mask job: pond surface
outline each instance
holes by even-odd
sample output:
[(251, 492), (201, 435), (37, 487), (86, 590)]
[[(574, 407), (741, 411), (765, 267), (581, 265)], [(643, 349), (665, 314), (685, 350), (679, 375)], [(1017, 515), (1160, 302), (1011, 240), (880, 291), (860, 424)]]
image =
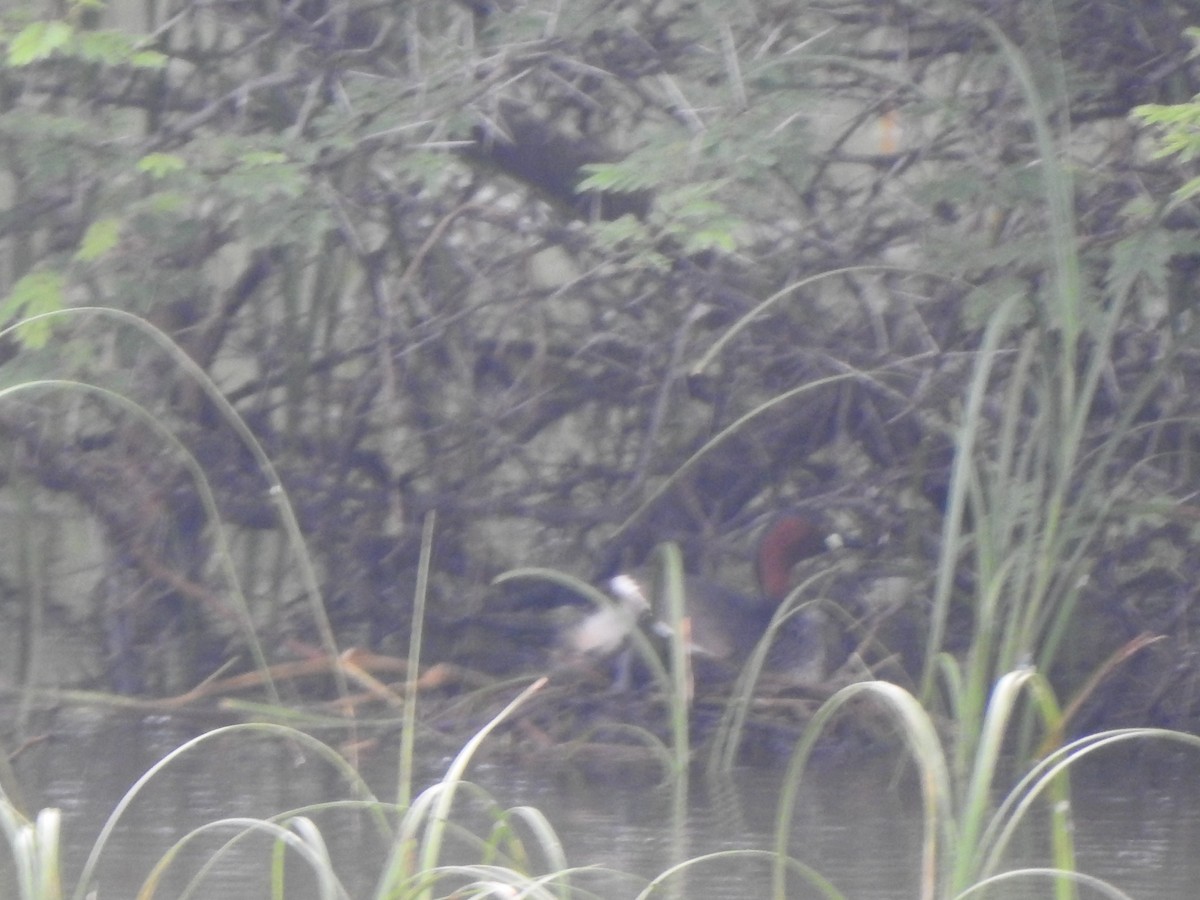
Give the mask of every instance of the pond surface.
[[(544, 813), (562, 840), (569, 864), (606, 867), (639, 877), (587, 882), (602, 897), (628, 897), (675, 861), (718, 850), (770, 847), (783, 772), (769, 769), (742, 770), (721, 786), (695, 783), (686, 828), (678, 834), (670, 827), (670, 797), (640, 773), (615, 770), (601, 777), (563, 766), (517, 766), (483, 762), (468, 775), (505, 807), (527, 803)], [(101, 856), (98, 900), (132, 897), (166, 849), (193, 828), (230, 816), (262, 817), (310, 803), (348, 798), (347, 785), (331, 766), (296, 746), (237, 734), (220, 739), (166, 767), (133, 803)], [(1193, 895), (1200, 880), (1200, 756), (1166, 749), (1118, 750), (1085, 762), (1073, 781), (1080, 870), (1106, 879), (1136, 898), (1171, 900)], [(791, 840), (792, 854), (830, 879), (850, 899), (879, 900), (916, 896), (921, 824), (919, 799), (909, 777), (898, 777), (893, 757), (844, 759), (829, 753), (815, 761), (804, 782)], [(22, 753), (15, 768), (33, 807), (55, 806), (63, 810), (67, 884), (72, 887), (104, 821), (132, 784), (158, 760), (200, 731), (193, 723), (74, 711), (57, 714), (48, 723), (48, 739)], [(369, 897), (382, 863), (380, 844), (366, 815), (343, 811), (314, 815), (351, 897)], [(231, 849), (192, 896), (200, 898), (265, 897), (270, 854), (262, 837)], [(695, 867), (683, 897), (718, 898), (766, 896), (766, 863), (728, 858)], [(234, 830), (227, 830), (195, 846), (198, 857), (181, 861), (158, 896), (177, 897), (197, 868)], [(393, 795), (396, 752), (391, 749), (376, 752), (363, 766), (363, 775), (383, 799)], [(1024, 863), (1044, 862), (1044, 843), (1030, 827), (1018, 851)], [(1051, 896), (1044, 882), (987, 895), (1018, 900)], [(302, 867), (293, 866), (288, 898), (312, 896)], [(429, 760), (420, 787), (436, 782), (449, 759)], [(478, 834), (486, 833), (487, 818), (480, 816)]]

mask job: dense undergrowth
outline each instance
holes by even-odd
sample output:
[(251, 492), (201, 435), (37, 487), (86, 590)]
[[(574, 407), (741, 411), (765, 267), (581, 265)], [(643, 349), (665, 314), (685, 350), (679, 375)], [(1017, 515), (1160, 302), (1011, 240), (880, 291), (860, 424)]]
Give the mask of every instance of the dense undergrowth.
[[(761, 4), (755, 31), (710, 9), (700, 28), (655, 8), (638, 21), (639, 53), (589, 18), (425, 8), (365, 35), (358, 3), (260, 28), (269, 11), (235, 11), (193, 28), (192, 10), (158, 17), (145, 37), (99, 27), (83, 2), (61, 18), (5, 15), (1, 137), (8, 143), (7, 306), (0, 428), (14, 449), (5, 462), (19, 587), (1, 600), (18, 649), (4, 674), (23, 710), (76, 701), (179, 713), (199, 706), (245, 720), (182, 745), (161, 767), (233, 734), (296, 742), (344, 774), (383, 851), (374, 897), (587, 896), (594, 873), (572, 869), (549, 822), (534, 809), (491, 807), (493, 828), (478, 834), (454, 818), (471, 759), (500, 726), (519, 722), (565, 753), (638, 753), (660, 768), (682, 828), (690, 778), (725, 776), (769, 727), (785, 760), (774, 847), (761, 850), (781, 899), (799, 888), (838, 898), (836, 887), (787, 851), (797, 789), (827, 728), (846, 722), (918, 771), (922, 800), (921, 897), (987, 896), (1015, 879), (1042, 879), (1057, 897), (1122, 894), (1076, 870), (1069, 800), (1072, 764), (1131, 739), (1197, 744), (1191, 627), (1197, 622), (1194, 483), (1197, 380), (1192, 199), (1136, 147), (1137, 174), (1086, 161), (1108, 143), (1093, 119), (1106, 108), (1076, 85), (1088, 65), (1069, 35), (1090, 4), (1028, 3), (1038, 35), (951, 2), (919, 14), (895, 3), (896, 24), (815, 10), (798, 24)], [(825, 610), (841, 649), (817, 683), (785, 686), (771, 716), (758, 713), (769, 641), (732, 683), (698, 689), (684, 640), (683, 571), (721, 566), (768, 514), (798, 507), (856, 533), (864, 550), (817, 564), (788, 603)], [(610, 704), (606, 678), (554, 667), (552, 607), (612, 602), (587, 585), (593, 575), (641, 562), (656, 544), (668, 645), (632, 633), (640, 673), (632, 703)], [(19, 768), (1, 767), (0, 816), (20, 897), (86, 897), (114, 829), (106, 826), (74, 887), (61, 884), (59, 814), (24, 807)], [(372, 797), (338, 752), (282, 722), (300, 713), (336, 723), (349, 740), (399, 727), (397, 797)], [(311, 809), (206, 827), (268, 838), (274, 854), (301, 858), (326, 898), (347, 896)], [(84, 611), (63, 602), (71, 582), (41, 548), (72, 509), (100, 533), (77, 568), (93, 574)], [(261, 85), (232, 66), (207, 67), (207, 27), (305, 60)], [(422, 718), (451, 710), (461, 749), (441, 782), (421, 791), (412, 772)], [(1047, 818), (1054, 870), (1004, 870), (1011, 836), (1033, 817)], [(77, 626), (107, 650), (60, 678), (42, 664), (65, 627)], [(911, 56), (853, 56), (877, 32), (920, 36), (951, 77)], [(793, 109), (798, 100), (860, 98), (834, 141)], [(909, 130), (906, 146), (853, 144), (867, 122), (886, 129), (898, 111)], [(668, 895), (700, 860), (681, 859), (631, 896)], [(446, 862), (447, 831), (479, 853), (477, 862)], [(607, 128), (638, 146), (626, 155), (591, 142)], [(177, 860), (174, 848), (146, 878), (145, 897)], [(537, 114), (574, 120), (581, 133), (554, 133)], [(1103, 83), (1124, 114), (1139, 99)], [(882, 581), (898, 584), (898, 599), (870, 599)], [(523, 187), (481, 185), (496, 169)], [(114, 810), (112, 827), (157, 767)], [(45, 192), (68, 180), (72, 203)]]
[[(802, 596), (836, 623), (830, 687), (865, 673), (898, 681), (929, 701), (945, 648), (965, 661), (956, 680), (977, 717), (985, 684), (1030, 661), (1068, 696), (1088, 695), (1075, 720), (1090, 725), (1187, 724), (1200, 707), (1187, 666), (1198, 562), (1191, 553), (1197, 368), (1190, 282), (1196, 247), (1183, 160), (1159, 158), (1127, 113), (1152, 101), (1184, 100), (1195, 69), (1176, 4), (1130, 11), (1138, 27), (1096, 30), (1096, 5), (1084, 0), (1030, 0), (984, 18), (968, 4), (789, 10), (756, 3), (751, 17), (640, 8), (614, 33), (597, 6), (499, 8), (417, 3), (408, 19), (354, 0), (306, 11), (119, 1), (6, 11), (0, 21), (5, 224), (0, 240), (5, 315), (28, 320), (5, 338), (5, 385), (53, 379), (92, 387), (9, 392), (0, 413), (7, 508), (21, 521), (2, 561), (13, 588), (0, 613), (15, 642), (4, 673), (16, 686), (99, 685), (136, 697), (183, 697), (204, 680), (318, 653), (336, 679), (335, 644), (404, 658), (426, 514), (437, 511), (437, 558), (429, 573), (426, 658), (501, 679), (544, 669), (557, 623), (547, 608), (581, 603), (577, 593), (493, 578), (514, 567), (549, 566), (587, 582), (639, 564), (663, 541), (680, 545), (686, 570), (737, 581), (749, 536), (777, 511), (795, 508), (858, 540), (861, 550), (831, 560)], [(1146, 633), (1167, 635), (1089, 689), (1097, 665)], [(93, 652), (56, 660), (38, 651), (40, 634), (77, 634)]]

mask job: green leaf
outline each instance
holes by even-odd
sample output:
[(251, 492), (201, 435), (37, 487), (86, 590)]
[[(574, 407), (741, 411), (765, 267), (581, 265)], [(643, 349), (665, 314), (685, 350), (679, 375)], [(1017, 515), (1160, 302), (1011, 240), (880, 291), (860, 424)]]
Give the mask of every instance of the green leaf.
[(156, 178), (160, 178), (172, 173), (187, 169), (187, 162), (183, 158), (173, 154), (161, 153), (151, 153), (142, 157), (137, 164), (137, 169)]
[(697, 199), (686, 202), (673, 212), (678, 218), (692, 220), (706, 220), (726, 216), (726, 211), (723, 205), (715, 201), (707, 199)]
[(288, 157), (283, 153), (275, 151), (252, 151), (242, 155), (241, 162), (248, 167), (275, 165), (288, 162)]
[(660, 270), (664, 270), (670, 265), (665, 256), (653, 250), (653, 236), (647, 224), (634, 216), (626, 214), (614, 220), (591, 223), (590, 227), (599, 245), (612, 254), (626, 257), (626, 264)]
[(165, 191), (157, 191), (148, 195), (136, 206), (154, 215), (170, 215), (181, 214), (188, 209), (191, 203), (191, 199), (186, 193), (169, 190)]
[(132, 66), (140, 68), (150, 68), (157, 69), (162, 68), (166, 65), (168, 58), (165, 54), (157, 51), (147, 50), (141, 50), (133, 53), (129, 58), (129, 62)]
[(685, 251), (689, 253), (697, 253), (709, 250), (715, 250), (726, 253), (733, 253), (737, 251), (737, 241), (731, 230), (715, 227), (707, 227), (687, 234), (685, 241)]
[[(64, 307), (66, 277), (61, 272), (38, 270), (27, 274), (16, 282), (11, 293), (0, 304), (0, 320), (6, 321), (13, 318), (35, 316), (43, 313), (56, 311)], [(38, 349), (45, 345), (51, 335), (51, 323), (47, 320), (21, 323), (16, 330), (17, 337), (27, 348)]]
[(655, 187), (657, 180), (653, 173), (629, 159), (614, 163), (596, 163), (583, 165), (580, 170), (585, 173), (585, 177), (576, 187), (576, 193), (591, 191), (608, 191), (620, 193), (631, 193)]
[(1180, 161), (1188, 162), (1200, 154), (1200, 96), (1187, 103), (1168, 105), (1147, 104), (1135, 107), (1132, 112), (1133, 116), (1162, 131), (1159, 144), (1154, 153), (1154, 158), (1177, 156)]
[(8, 50), (8, 63), (15, 67), (24, 66), (47, 58), (70, 42), (74, 34), (72, 27), (63, 21), (38, 21), (30, 24), (17, 33), (10, 43)]
[(1174, 199), (1178, 202), (1190, 199), (1200, 193), (1200, 176), (1188, 180), (1173, 193)]
[(75, 260), (87, 262), (97, 259), (116, 246), (119, 240), (122, 223), (120, 219), (113, 217), (107, 217), (95, 221), (89, 226), (82, 239), (80, 246), (75, 255)]
[(81, 60), (108, 65), (116, 65), (127, 60), (133, 51), (133, 44), (130, 35), (108, 30), (81, 32), (78, 39), (76, 54)]

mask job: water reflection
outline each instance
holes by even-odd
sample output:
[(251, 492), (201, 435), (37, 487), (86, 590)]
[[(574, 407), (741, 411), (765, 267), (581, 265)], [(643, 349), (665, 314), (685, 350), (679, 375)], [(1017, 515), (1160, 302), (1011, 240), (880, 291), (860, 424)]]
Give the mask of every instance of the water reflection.
[[(848, 896), (865, 898), (915, 895), (919, 823), (912, 818), (909, 791), (888, 789), (891, 767), (882, 764), (853, 772), (822, 770), (801, 788), (797, 814), (793, 824), (792, 852), (798, 859), (831, 877)], [(544, 791), (543, 808), (561, 831), (571, 860), (598, 862), (651, 879), (675, 860), (670, 826), (669, 797), (624, 785), (619, 780), (579, 782), (569, 780), (554, 793)], [(771, 849), (782, 773), (772, 770), (741, 770), (728, 782), (695, 784), (681, 854), (689, 858), (725, 850)], [(684, 896), (717, 898), (766, 895), (769, 882), (769, 861), (724, 858), (692, 867)]]
[[(484, 763), (469, 775), (503, 806), (532, 805), (545, 814), (560, 835), (569, 863), (610, 868), (639, 878), (588, 881), (603, 896), (629, 896), (680, 857), (733, 849), (770, 849), (782, 774), (771, 770), (740, 770), (729, 784), (695, 783), (682, 845), (672, 836), (669, 792), (656, 789), (644, 773), (618, 771), (601, 778), (566, 767), (530, 769)], [(101, 858), (101, 897), (132, 896), (156, 861), (175, 840), (204, 823), (231, 816), (261, 817), (311, 803), (348, 797), (347, 785), (331, 766), (287, 743), (226, 737), (168, 767), (133, 805)], [(1171, 751), (1109, 753), (1078, 768), (1074, 788), (1080, 867), (1145, 900), (1189, 897), (1200, 877), (1200, 759)], [(879, 900), (916, 895), (921, 821), (918, 795), (888, 757), (822, 760), (806, 776), (791, 833), (791, 853), (826, 876), (848, 897)], [(104, 820), (129, 788), (147, 769), (198, 731), (194, 726), (166, 719), (141, 719), (75, 711), (58, 715), (51, 725), (52, 738), (19, 758), (17, 769), (35, 804), (63, 809), (67, 884), (73, 884)], [(369, 896), (386, 850), (367, 817), (342, 811), (316, 817), (351, 896)], [(258, 837), (231, 847), (194, 897), (265, 896), (270, 858), (267, 838)], [(766, 861), (724, 859), (696, 865), (689, 873), (685, 897), (765, 896), (770, 879)], [(363, 774), (382, 798), (394, 797), (395, 755), (385, 751), (367, 763)], [(234, 833), (228, 830), (196, 844), (193, 862), (181, 866), (163, 896), (180, 893), (197, 866)], [(313, 895), (310, 875), (294, 860), (290, 865), (289, 899)], [(1023, 862), (1040, 862), (1043, 839), (1031, 828), (1022, 844)], [(989, 895), (1016, 899), (1048, 896), (1042, 882)], [(424, 784), (437, 780), (447, 761), (431, 759)]]

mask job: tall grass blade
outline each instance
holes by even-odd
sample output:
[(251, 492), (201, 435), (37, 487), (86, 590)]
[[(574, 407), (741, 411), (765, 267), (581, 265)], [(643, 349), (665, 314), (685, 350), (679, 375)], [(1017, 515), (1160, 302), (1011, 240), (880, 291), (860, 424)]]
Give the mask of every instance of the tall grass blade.
[(389, 839), (391, 830), (374, 796), (357, 771), (340, 755), (326, 744), (307, 734), (285, 726), (257, 722), (235, 724), (214, 729), (181, 744), (143, 774), (123, 796), (105, 822), (85, 861), (72, 897), (76, 900), (84, 900), (92, 889), (99, 862), (118, 825), (131, 804), (162, 770), (193, 750), (226, 737), (245, 734), (249, 736), (272, 735), (298, 744), (331, 764), (335, 770), (344, 777), (355, 795), (376, 802), (377, 813), (374, 817), (381, 834)]
[(7, 843), (12, 861), (12, 873), (18, 900), (61, 900), (62, 894), (60, 867), (61, 815), (59, 810), (51, 808), (40, 811), (35, 821), (31, 821), (14, 808), (6, 799), (0, 797), (0, 829)]
[(295, 853), (306, 862), (316, 878), (320, 900), (349, 900), (349, 895), (335, 873), (326, 844), (318, 829), (310, 820), (302, 817), (293, 818), (285, 825), (273, 821), (244, 817), (233, 817), (208, 822), (190, 832), (171, 846), (157, 861), (139, 890), (136, 900), (151, 900), (158, 892), (163, 879), (170, 867), (188, 846), (213, 832), (236, 830), (239, 835), (205, 863), (178, 896), (178, 900), (188, 900), (201, 889), (205, 880), (214, 871), (222, 853), (240, 840), (254, 834), (262, 834)]
[(256, 664), (263, 676), (263, 683), (272, 701), (277, 705), (282, 705), (263, 649), (257, 635), (247, 601), (238, 579), (225, 530), (216, 526), (220, 519), (217, 503), (202, 467), (188, 447), (147, 410), (135, 402), (107, 388), (76, 381), (51, 379), (30, 381), (0, 390), (0, 399), (18, 392), (42, 390), (74, 390), (94, 395), (138, 418), (169, 445), (188, 471), (208, 521), (214, 523), (213, 532), (215, 555), (227, 584), (239, 625), (246, 640)]
[[(549, 679), (543, 676), (527, 687), (467, 742), (455, 757), (442, 780), (419, 795), (406, 811), (375, 896), (379, 899), (404, 897), (429, 898), (432, 885), (429, 879), (438, 865), (444, 842), (451, 808), (468, 766), (483, 741), (532, 695), (543, 688)], [(423, 838), (418, 842), (417, 833), (423, 825), (425, 830)]]
[[(1001, 50), (1008, 65), (1016, 77), (1029, 108), (1050, 221), (1050, 240), (1054, 273), (1056, 308), (1051, 310), (1046, 324), (1062, 333), (1061, 360), (1066, 364), (1059, 369), (1062, 379), (1061, 410), (1075, 409), (1074, 367), (1081, 329), (1083, 286), (1080, 268), (1073, 202), (1074, 189), (1069, 170), (1062, 162), (1043, 97), (1023, 52), (995, 23), (982, 16), (977, 20)], [(1053, 25), (1053, 9), (1048, 9), (1048, 17)]]
[(1065, 886), (1069, 888), (1073, 897), (1076, 884), (1086, 886), (1099, 895), (1117, 900), (1135, 900), (1132, 896), (1122, 891), (1113, 885), (1099, 878), (1075, 871), (1046, 868), (1025, 868), (992, 876), (955, 895), (955, 900), (967, 900), (974, 897), (993, 897), (995, 887), (1013, 887), (1019, 892), (1015, 896), (1025, 897), (1037, 895), (1028, 893), (1029, 889), (1014, 885), (1013, 882), (1035, 881), (1039, 883), (1043, 881), (1050, 881), (1054, 884), (1057, 897), (1059, 888)]
[[(83, 318), (94, 316), (132, 327), (155, 343), (198, 386), (250, 453), (266, 483), (266, 493), (277, 511), (309, 599), (313, 617), (324, 650), (331, 660), (338, 655), (337, 644), (324, 606), (315, 567), (307, 551), (298, 520), (274, 464), (251, 430), (205, 370), (199, 365), (163, 331), (141, 317), (115, 308), (99, 307), (77, 307), (37, 314), (0, 330), (0, 339), (27, 323), (58, 318)], [(335, 667), (333, 673), (340, 697), (349, 693), (344, 674)], [(100, 387), (74, 382), (51, 382), (63, 386), (71, 384), (102, 392)], [(149, 415), (130, 401), (125, 400), (126, 408)], [(0, 396), (23, 385), (0, 392)], [(112, 392), (105, 392), (111, 397), (120, 396)], [(256, 662), (260, 651), (255, 648)], [(204, 497), (206, 504), (212, 497)], [(179, 446), (178, 439), (172, 445)]]
[(414, 598), (406, 676), (407, 680), (403, 707), (398, 772), (397, 804), (400, 809), (407, 809), (412, 799), (414, 775), (414, 755), (417, 720), (416, 711), (418, 683), (420, 675), (419, 666), (422, 648), (424, 619), (436, 516), (432, 511), (425, 516)]
[[(1032, 668), (1027, 667), (1006, 674), (996, 684), (991, 694), (960, 814), (958, 853), (951, 886), (955, 890), (963, 890), (979, 876), (979, 868), (988, 848), (984, 838), (990, 831), (992, 798), (1001, 769), (1006, 735), (1010, 735), (1017, 710), (1017, 702), (1023, 692), (1028, 692), (1046, 733), (1061, 730), (1062, 714), (1049, 682)], [(1064, 773), (1051, 784), (1056, 800), (1051, 809), (1052, 821), (1051, 834), (1056, 864), (1064, 868), (1074, 868), (1073, 829), (1070, 822), (1069, 786)], [(1064, 881), (1055, 890), (1069, 894), (1074, 888)]]
[[(690, 747), (689, 722), (694, 687), (691, 665), (690, 621), (687, 617), (682, 555), (677, 545), (668, 542), (659, 546), (657, 550), (662, 576), (662, 595), (665, 599), (670, 632), (670, 691), (667, 696), (671, 728), (672, 770), (671, 774), (672, 804), (671, 837), (672, 859), (677, 862), (687, 858), (687, 818), (689, 793)], [(667, 897), (682, 898), (686, 886), (681, 882), (671, 881), (667, 887)]]
[(682, 557), (678, 545), (667, 543), (657, 547), (663, 582), (662, 596), (665, 600), (668, 625), (671, 631), (670, 650), (670, 690), (668, 697), (674, 765), (673, 776), (681, 781), (686, 793), (688, 767), (690, 762), (689, 731), (689, 713), (693, 691), (689, 638), (690, 624), (685, 621), (687, 617)]
[(818, 709), (789, 761), (781, 794), (775, 829), (775, 850), (777, 858), (773, 873), (773, 898), (785, 900), (789, 897), (786, 878), (787, 850), (801, 779), (809, 757), (824, 728), (846, 705), (855, 700), (874, 701), (894, 719), (919, 775), (922, 799), (923, 833), (919, 898), (933, 900), (938, 896), (938, 886), (948, 881), (948, 868), (958, 852), (953, 809), (954, 793), (950, 772), (933, 722), (921, 704), (903, 688), (887, 682), (873, 681), (853, 684), (841, 689)]
[(742, 667), (733, 685), (713, 737), (712, 747), (706, 765), (706, 777), (715, 781), (729, 774), (737, 763), (738, 754), (757, 685), (776, 635), (789, 619), (804, 614), (812, 605), (811, 601), (799, 602), (801, 598), (809, 595), (814, 584), (835, 574), (836, 568), (830, 567), (806, 579), (794, 588), (776, 610), (763, 637)]
[(988, 382), (999, 351), (999, 343), (1007, 330), (1016, 305), (1016, 298), (1009, 298), (989, 321), (978, 356), (978, 363), (969, 388), (962, 423), (955, 438), (955, 455), (943, 525), (940, 557), (937, 571), (924, 670), (920, 682), (920, 697), (931, 700), (935, 671), (945, 638), (955, 577), (964, 540), (964, 514), (973, 463), (972, 459), (976, 442), (983, 434), (983, 406)]
[(840, 373), (812, 381), (781, 393), (744, 414), (710, 439), (694, 453), (679, 465), (649, 493), (641, 503), (612, 533), (610, 540), (622, 535), (645, 516), (661, 499), (672, 491), (710, 452), (741, 432), (751, 422), (760, 416), (767, 414), (809, 392), (859, 377), (859, 373)]
[(1153, 740), (1180, 744), (1200, 752), (1200, 736), (1165, 729), (1147, 728), (1128, 728), (1108, 731), (1082, 737), (1056, 751), (1034, 765), (1018, 782), (999, 805), (981, 841), (982, 862), (977, 870), (977, 877), (986, 879), (996, 873), (1010, 844), (1016, 829), (1026, 818), (1033, 806), (1058, 778), (1081, 759), (1104, 748), (1129, 742)]
[[(782, 858), (774, 851), (746, 849), (720, 851), (686, 860), (671, 866), (660, 873), (636, 896), (635, 900), (647, 900), (660, 896), (664, 885), (669, 885), (679, 874), (708, 863), (721, 863), (749, 859), (759, 859), (772, 866), (782, 866), (788, 872), (795, 874), (827, 900), (846, 900), (845, 896), (829, 881), (816, 870), (789, 856)], [(807, 893), (795, 896), (811, 896)]]

